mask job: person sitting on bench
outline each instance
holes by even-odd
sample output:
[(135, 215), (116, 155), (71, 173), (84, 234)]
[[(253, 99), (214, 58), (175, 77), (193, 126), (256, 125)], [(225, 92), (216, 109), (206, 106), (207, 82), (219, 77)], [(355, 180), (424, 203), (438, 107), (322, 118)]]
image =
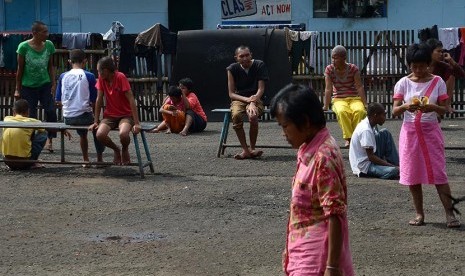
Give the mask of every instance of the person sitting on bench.
[[(72, 69), (61, 74), (57, 84), (56, 97), (56, 102), (62, 105), (64, 123), (68, 125), (84, 125), (88, 126), (94, 122), (93, 111), (97, 94), (95, 86), (96, 82), (95, 76), (91, 72), (84, 70), (87, 61), (85, 52), (81, 49), (75, 49), (70, 52), (70, 62)], [(84, 161), (89, 162), (87, 130), (76, 130), (80, 138), (80, 145)], [(97, 153), (97, 162), (103, 162), (103, 154), (105, 147), (97, 140), (95, 131), (93, 131), (94, 143)], [(90, 168), (91, 164), (84, 164), (83, 168)]]
[[(14, 170), (36, 168), (44, 167), (38, 163), (30, 162), (21, 162), (21, 160), (37, 160), (47, 140), (47, 131), (44, 129), (38, 129), (38, 130), (22, 128), (4, 128), (3, 132), (2, 147), (2, 152), (4, 156), (4, 162), (10, 169)], [(33, 118), (29, 118), (29, 105), (27, 101), (21, 98), (14, 103), (13, 112), (13, 116), (7, 116), (4, 118), (4, 122), (25, 123), (40, 123), (41, 121)]]
[[(113, 163), (117, 165), (130, 165), (130, 159), (129, 148), (130, 140), (129, 132), (132, 130), (134, 134), (138, 134), (141, 130), (140, 120), (139, 122), (138, 112), (133, 93), (128, 80), (124, 74), (116, 70), (116, 66), (111, 57), (102, 57), (97, 64), (97, 68), (99, 75), (96, 86), (98, 92), (97, 97), (95, 111), (94, 122), (88, 129), (92, 131), (97, 128), (96, 137), (104, 145), (110, 148), (114, 151), (114, 158)], [(119, 137), (121, 144), (121, 148), (113, 142), (109, 135), (110, 130), (119, 128)], [(105, 97), (106, 105), (101, 123), (99, 120)]]
[(386, 128), (378, 130), (377, 125), (383, 125), (386, 119), (386, 112), (384, 106), (379, 103), (370, 103), (368, 106), (368, 116), (357, 125), (352, 135), (349, 151), (349, 159), (352, 170), (354, 174), (360, 177), (374, 177), (384, 179), (399, 179), (399, 157), (397, 149), (391, 134)]
[[(248, 46), (239, 46), (235, 51), (235, 56), (236, 62), (227, 67), (228, 85), (228, 91), (231, 102), (231, 112), (233, 127), (235, 131), (242, 148), (242, 152), (234, 156), (235, 159), (244, 159), (260, 157), (263, 153), (261, 150), (256, 150), (255, 147), (258, 134), (258, 118), (262, 115), (264, 108), (261, 98), (263, 96), (265, 88), (265, 82), (269, 80), (268, 71), (263, 61), (252, 58), (252, 54)], [(250, 149), (248, 146), (246, 140), (245, 132), (243, 128), (243, 117), (246, 112), (250, 125), (249, 135), (250, 139)]]

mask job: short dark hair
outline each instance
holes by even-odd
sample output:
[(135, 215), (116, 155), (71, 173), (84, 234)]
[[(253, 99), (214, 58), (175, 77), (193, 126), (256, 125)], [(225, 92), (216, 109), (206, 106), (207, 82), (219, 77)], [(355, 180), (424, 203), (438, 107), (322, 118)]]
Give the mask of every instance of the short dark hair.
[(387, 112), (385, 110), (384, 104), (383, 106), (381, 103), (374, 102), (369, 104), (368, 103), (367, 112), (367, 116), (371, 116)]
[(278, 112), (282, 112), (285, 118), (291, 121), (300, 129), (306, 125), (307, 121), (317, 128), (322, 128), (326, 126), (326, 121), (323, 109), (320, 101), (312, 89), (307, 86), (304, 86), (300, 84), (289, 84), (283, 88), (272, 98), (270, 106), (270, 113), (272, 117), (276, 116)]
[(247, 50), (251, 51), (249, 47), (245, 45), (241, 45), (237, 47), (235, 51), (235, 55), (237, 55), (237, 53), (241, 50), (249, 49)]
[(101, 58), (98, 62), (98, 66), (100, 70), (102, 70), (106, 69), (110, 71), (110, 72), (114, 72), (116, 71), (116, 67), (114, 62), (113, 61), (112, 57), (108, 56)]
[(432, 49), (425, 43), (417, 44), (419, 43), (414, 43), (408, 47), (406, 56), (407, 64), (409, 65), (412, 63), (419, 63), (424, 62), (428, 64), (430, 64), (432, 60)]
[(38, 32), (39, 31), (41, 27), (46, 26), (46, 24), (44, 22), (40, 21), (35, 21), (32, 23), (31, 30), (34, 34), (34, 32)]
[(435, 49), (440, 47), (441, 48), (443, 47), (443, 43), (437, 39), (433, 38), (428, 39), (425, 43), (432, 49), (430, 50), (435, 50)]
[(168, 92), (168, 96), (173, 97), (181, 97), (182, 93), (181, 89), (179, 87), (175, 86), (171, 85), (173, 86), (170, 86)]
[(69, 55), (71, 63), (82, 63), (86, 59), (86, 55), (84, 51), (81, 49), (74, 49), (70, 51)]
[(20, 100), (15, 101), (13, 107), (13, 111), (17, 114), (24, 114), (28, 113), (29, 109), (29, 105), (27, 101), (23, 99), (18, 99)]
[(184, 86), (189, 90), (187, 91), (192, 91), (194, 86), (194, 85), (193, 81), (189, 78), (184, 78), (180, 80), (179, 81), (178, 83)]

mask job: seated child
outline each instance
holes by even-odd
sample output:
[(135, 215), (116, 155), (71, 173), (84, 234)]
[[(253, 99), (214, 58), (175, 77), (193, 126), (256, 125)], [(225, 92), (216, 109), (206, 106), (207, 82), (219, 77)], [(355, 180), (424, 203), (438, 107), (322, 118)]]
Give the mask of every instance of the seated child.
[(157, 133), (166, 129), (166, 133), (179, 133), (183, 130), (185, 123), (185, 104), (182, 95), (181, 89), (175, 86), (170, 86), (169, 88), (168, 95), (165, 99), (162, 107), (160, 111), (162, 114), (163, 120), (164, 121), (153, 130), (151, 132)]
[[(44, 167), (37, 163), (31, 162), (17, 162), (14, 160), (37, 160), (44, 146), (47, 139), (47, 132), (43, 129), (33, 130), (35, 129), (15, 128), (4, 128), (3, 132), (2, 147), (2, 152), (4, 156), (5, 164), (12, 170), (36, 168)], [(14, 102), (13, 112), (13, 116), (7, 116), (4, 118), (4, 122), (20, 122), (24, 123), (39, 122), (41, 121), (33, 118), (29, 118), (29, 106), (27, 100), (21, 99)]]
[[(68, 125), (90, 125), (94, 122), (93, 109), (97, 95), (97, 91), (95, 87), (96, 81), (94, 74), (84, 70), (87, 61), (85, 52), (81, 49), (73, 49), (70, 53), (70, 62), (72, 69), (61, 74), (57, 84), (56, 97), (56, 102), (62, 105), (64, 123)], [(76, 130), (80, 138), (80, 144), (84, 162), (89, 162), (87, 130)], [(105, 147), (96, 139), (96, 132), (95, 129), (92, 133), (94, 137), (94, 142), (97, 153), (97, 162), (103, 162), (103, 154)], [(84, 164), (82, 167), (87, 168), (91, 167), (90, 164)]]

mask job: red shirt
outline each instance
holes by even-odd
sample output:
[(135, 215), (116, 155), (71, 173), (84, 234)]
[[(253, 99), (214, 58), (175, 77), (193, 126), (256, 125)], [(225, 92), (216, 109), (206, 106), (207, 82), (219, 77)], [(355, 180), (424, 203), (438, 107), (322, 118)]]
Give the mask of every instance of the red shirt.
[(129, 101), (126, 97), (126, 93), (131, 90), (130, 85), (125, 75), (121, 72), (115, 71), (113, 82), (112, 81), (111, 87), (108, 82), (103, 80), (104, 79), (99, 78), (96, 85), (97, 90), (103, 91), (105, 98), (105, 103), (106, 103), (104, 112), (103, 117), (111, 117), (115, 118), (128, 117), (132, 117), (132, 113)]

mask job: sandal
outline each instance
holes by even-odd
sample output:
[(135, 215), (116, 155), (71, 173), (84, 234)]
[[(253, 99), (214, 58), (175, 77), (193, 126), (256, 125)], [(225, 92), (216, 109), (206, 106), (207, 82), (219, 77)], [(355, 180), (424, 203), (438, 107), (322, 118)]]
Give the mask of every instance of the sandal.
[(455, 218), (451, 218), (446, 224), (447, 228), (460, 228), (461, 226), (461, 224), (459, 220)]
[(409, 221), (409, 225), (414, 226), (421, 226), (425, 225), (424, 218), (418, 217), (414, 219)]

